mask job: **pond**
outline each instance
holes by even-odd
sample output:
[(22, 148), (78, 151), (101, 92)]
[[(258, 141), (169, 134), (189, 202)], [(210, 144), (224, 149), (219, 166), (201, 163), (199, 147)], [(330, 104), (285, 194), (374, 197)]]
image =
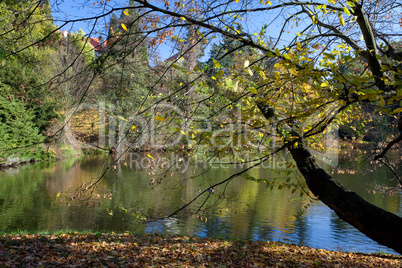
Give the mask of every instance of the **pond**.
[[(397, 254), (393, 251), (380, 245), (363, 235), (354, 228), (341, 220), (329, 209), (318, 201), (310, 202), (306, 195), (300, 196), (301, 191), (286, 188), (277, 189), (285, 182), (297, 184), (298, 180), (287, 161), (274, 159), (265, 166), (248, 171), (248, 180), (243, 176), (231, 180), (229, 184), (212, 189), (193, 204), (176, 215), (167, 219), (150, 222), (139, 221), (142, 216), (150, 216), (155, 219), (168, 215), (194, 198), (199, 192), (241, 170), (241, 167), (221, 166), (209, 169), (191, 164), (184, 158), (180, 158), (161, 181), (155, 168), (156, 156), (133, 153), (118, 165), (111, 168), (109, 174), (98, 183), (91, 198), (83, 201), (71, 200), (74, 190), (86, 184), (99, 174), (105, 163), (107, 156), (90, 156), (68, 159), (54, 163), (38, 163), (0, 171), (0, 229), (5, 232), (18, 231), (52, 231), (61, 230), (130, 232), (137, 234), (156, 234), (219, 237), (224, 238), (269, 241), (273, 240), (332, 250), (363, 252), (384, 252)], [(365, 160), (365, 155), (356, 155), (340, 160), (340, 173), (333, 177), (347, 187), (355, 191), (368, 201), (402, 217), (401, 191), (391, 194), (383, 194), (380, 190), (383, 185), (394, 185), (390, 172), (384, 166), (368, 173), (372, 165)], [(272, 190), (263, 182), (256, 183), (249, 178), (260, 178), (269, 182), (276, 178), (276, 183)], [(202, 203), (208, 209), (200, 216), (192, 216), (190, 212), (195, 212)], [(284, 172), (268, 168), (283, 165)], [(354, 163), (363, 163), (356, 167)], [(395, 157), (400, 158), (396, 151)]]

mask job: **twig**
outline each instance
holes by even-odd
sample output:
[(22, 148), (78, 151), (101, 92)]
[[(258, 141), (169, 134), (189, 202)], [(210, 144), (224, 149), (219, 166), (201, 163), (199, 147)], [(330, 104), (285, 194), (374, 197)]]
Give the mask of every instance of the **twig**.
[(383, 157), (390, 148), (395, 144), (401, 141), (402, 141), (402, 132), (397, 138), (393, 140), (389, 143), (388, 144), (386, 147), (387, 148), (384, 148), (382, 152), (374, 157), (374, 160), (377, 160)]

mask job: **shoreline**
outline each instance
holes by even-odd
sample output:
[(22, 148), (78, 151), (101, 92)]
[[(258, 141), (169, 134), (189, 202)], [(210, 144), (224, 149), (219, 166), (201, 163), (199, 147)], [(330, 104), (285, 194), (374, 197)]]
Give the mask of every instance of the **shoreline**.
[(77, 150), (64, 144), (63, 145), (49, 144), (47, 150), (53, 153), (54, 157), (45, 159), (30, 158), (24, 159), (20, 159), (17, 156), (16, 160), (12, 161), (0, 162), (0, 171), (14, 168), (18, 168), (22, 166), (31, 164), (35, 163), (54, 162), (60, 161), (67, 158), (84, 156), (87, 155), (99, 155), (105, 152), (98, 150), (100, 149), (95, 148), (91, 150), (87, 149), (81, 149)]

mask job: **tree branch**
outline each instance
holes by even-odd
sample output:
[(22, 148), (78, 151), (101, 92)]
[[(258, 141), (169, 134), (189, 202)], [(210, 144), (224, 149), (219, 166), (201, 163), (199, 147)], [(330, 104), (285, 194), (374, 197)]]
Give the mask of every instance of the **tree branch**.
[[(316, 18), (317, 24), (318, 25), (329, 30), (333, 32), (333, 34), (321, 34), (318, 36), (335, 36), (340, 38), (343, 40), (355, 50), (357, 51), (361, 51), (364, 49), (358, 45), (354, 40), (344, 34), (338, 29), (334, 26), (327, 24), (321, 21)], [(303, 12), (305, 13), (311, 18), (313, 17), (303, 6)]]
[(357, 21), (361, 30), (367, 49), (361, 52), (361, 55), (365, 57), (367, 60), (374, 77), (376, 84), (382, 90), (386, 91), (387, 88), (384, 82), (383, 78), (384, 76), (381, 70), (381, 65), (379, 61), (376, 56), (377, 56), (377, 46), (372, 27), (364, 10), (362, 4), (357, 4), (353, 10), (353, 15), (357, 16)]
[(402, 141), (402, 132), (397, 138), (393, 140), (389, 143), (388, 144), (386, 147), (387, 148), (384, 148), (382, 152), (374, 157), (374, 160), (377, 160), (383, 157), (390, 148), (397, 143), (400, 143), (398, 142)]

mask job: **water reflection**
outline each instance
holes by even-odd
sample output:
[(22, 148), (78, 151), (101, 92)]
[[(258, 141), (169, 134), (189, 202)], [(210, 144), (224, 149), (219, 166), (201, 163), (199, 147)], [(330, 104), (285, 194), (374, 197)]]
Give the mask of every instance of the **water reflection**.
[[(136, 169), (122, 163), (115, 169), (111, 169), (110, 173), (96, 188), (95, 196), (100, 197), (89, 202), (73, 202), (56, 197), (59, 191), (67, 195), (99, 174), (106, 157), (101, 156), (66, 160), (51, 164), (35, 164), (14, 169), (5, 170), (0, 173), (0, 227), (3, 231), (26, 230), (33, 231), (67, 229), (122, 232), (129, 231), (138, 234), (150, 233), (175, 234), (205, 237), (237, 238), (255, 240), (275, 240), (327, 249), (369, 252), (381, 251), (396, 253), (375, 243), (344, 222), (338, 219), (334, 213), (321, 203), (313, 203), (300, 218), (294, 217), (310, 201), (298, 197), (300, 192), (291, 193), (291, 189), (269, 190), (264, 183), (257, 183), (240, 178), (235, 179), (226, 187), (217, 187), (205, 205), (207, 209), (202, 219), (192, 216), (187, 212), (197, 210), (197, 205), (204, 203), (204, 197), (186, 211), (163, 221), (143, 223), (136, 220), (137, 216), (142, 214), (157, 218), (170, 213), (193, 198), (199, 192), (218, 180), (229, 176), (237, 169), (214, 168), (204, 175), (193, 179), (189, 178), (202, 171), (189, 168), (184, 171), (178, 167), (165, 177), (160, 185), (152, 184), (152, 179), (156, 177), (155, 169)], [(385, 169), (380, 169), (370, 176), (366, 176), (359, 172), (352, 176), (344, 174), (336, 176), (344, 185), (357, 192), (368, 201), (397, 214), (402, 215), (401, 200), (400, 195), (386, 196), (380, 193), (372, 194), (366, 190), (374, 184), (390, 183), (384, 175)], [(294, 174), (281, 174), (261, 168), (248, 172), (251, 176), (269, 181), (275, 178), (282, 181), (290, 177), (294, 179)], [(342, 164), (351, 164), (349, 159)]]

